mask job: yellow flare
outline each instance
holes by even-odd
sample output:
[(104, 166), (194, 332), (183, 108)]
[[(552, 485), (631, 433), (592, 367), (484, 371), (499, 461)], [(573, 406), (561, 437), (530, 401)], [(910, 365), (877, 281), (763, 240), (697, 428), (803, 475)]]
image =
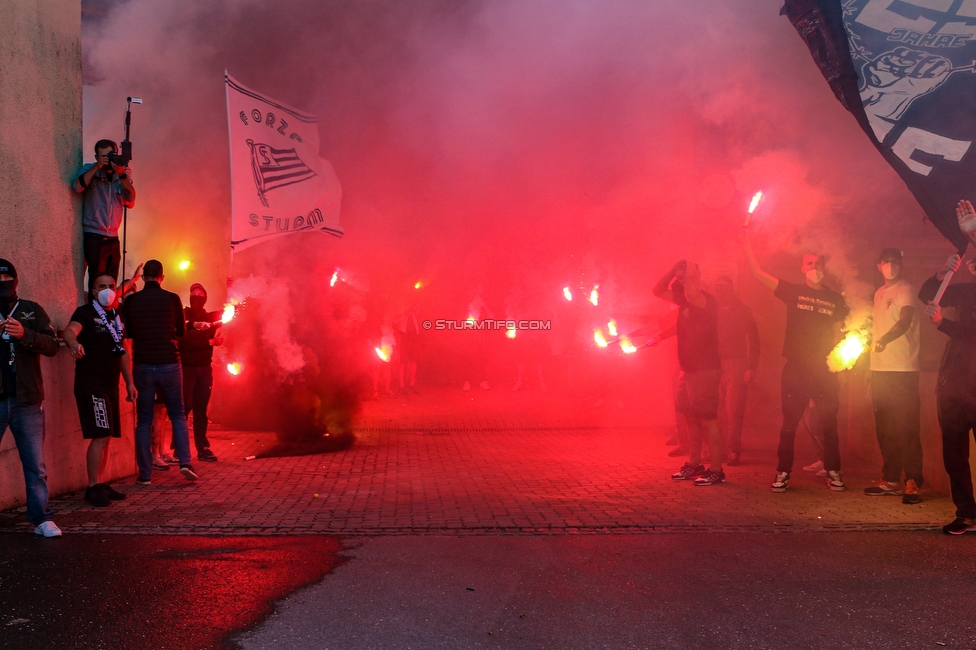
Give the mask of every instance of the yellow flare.
[(332, 275), (330, 281), (330, 287), (334, 287), (339, 278), (338, 270), (336, 270)]
[(384, 346), (374, 348), (377, 355), (382, 361), (386, 362), (390, 362), (390, 346), (386, 345), (382, 345)]
[(516, 337), (516, 331), (518, 331), (514, 328), (508, 328), (506, 332), (506, 337), (510, 339), (515, 339)]
[(183, 271), (187, 271), (191, 264), (192, 263), (188, 260), (184, 260), (180, 262), (178, 266), (179, 270)]
[(597, 345), (602, 348), (606, 348), (608, 344), (601, 330), (597, 329), (594, 333), (594, 340)]
[(414, 287), (415, 289), (419, 289), (422, 287), (422, 283), (419, 281), (415, 283)]
[(763, 191), (758, 191), (752, 198), (748, 211), (749, 214), (752, 214), (758, 206), (761, 201), (763, 197)]
[(844, 370), (851, 369), (867, 348), (866, 341), (866, 333), (856, 331), (852, 331), (847, 333), (843, 340), (835, 346), (827, 358), (827, 365), (831, 372), (837, 372)]
[(224, 308), (221, 319), (221, 323), (225, 324), (229, 323), (234, 317), (236, 314), (235, 305), (228, 303)]
[(236, 376), (241, 373), (242, 367), (240, 363), (227, 363), (227, 369), (230, 374)]
[(617, 337), (618, 333), (615, 319), (611, 319), (608, 323), (608, 333), (613, 337)]
[(637, 351), (637, 349), (626, 336), (621, 336), (620, 341), (620, 347), (623, 353), (631, 354)]
[(598, 285), (595, 285), (591, 291), (589, 297), (589, 301), (592, 305), (597, 306), (599, 299), (598, 289)]
[(567, 286), (562, 289), (563, 295), (567, 301), (572, 301), (573, 298), (572, 293), (569, 287)]

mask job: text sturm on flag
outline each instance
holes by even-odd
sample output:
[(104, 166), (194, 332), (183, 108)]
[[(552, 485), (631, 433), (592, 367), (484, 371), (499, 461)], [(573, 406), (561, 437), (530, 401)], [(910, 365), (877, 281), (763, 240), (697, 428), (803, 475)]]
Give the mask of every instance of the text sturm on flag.
[(319, 231), (338, 236), (343, 234), (339, 219), (341, 186), (330, 162), (320, 157), (318, 127), (316, 118), (245, 87), (225, 73), (231, 154), (232, 208), (231, 248), (238, 251), (277, 236), (298, 232)]
[(976, 3), (953, 0), (786, 0), (783, 10), (807, 45), (826, 80), (843, 106), (853, 114), (873, 143), (906, 183), (932, 222), (961, 252), (967, 244), (958, 227), (954, 209), (959, 199), (976, 199), (976, 153), (972, 150), (976, 135)]

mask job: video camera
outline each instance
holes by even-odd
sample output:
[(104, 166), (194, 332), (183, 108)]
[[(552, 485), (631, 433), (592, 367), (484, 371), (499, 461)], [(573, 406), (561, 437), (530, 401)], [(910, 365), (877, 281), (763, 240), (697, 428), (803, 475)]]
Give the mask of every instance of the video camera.
[(120, 149), (122, 153), (109, 152), (107, 155), (110, 163), (125, 168), (132, 159), (132, 142), (125, 140), (121, 142)]

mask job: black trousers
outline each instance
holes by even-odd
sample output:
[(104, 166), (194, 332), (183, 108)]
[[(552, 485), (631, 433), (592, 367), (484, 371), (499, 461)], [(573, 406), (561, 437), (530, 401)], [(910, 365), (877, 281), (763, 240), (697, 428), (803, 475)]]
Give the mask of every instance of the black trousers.
[(207, 437), (208, 419), (207, 412), (213, 385), (213, 372), (212, 365), (200, 366), (192, 366), (182, 365), (183, 378), (184, 408), (188, 417), (192, 411), (193, 417), (193, 431), (195, 447), (198, 453), (211, 447)]
[(943, 457), (945, 469), (950, 478), (951, 496), (956, 508), (956, 517), (976, 518), (976, 503), (973, 493), (972, 475), (969, 460), (969, 441), (970, 431), (976, 427), (976, 399), (966, 395), (961, 395), (949, 388), (940, 386), (937, 392), (938, 415), (942, 431)]
[(791, 472), (794, 460), (794, 447), (796, 430), (810, 401), (815, 403), (822, 428), (824, 441), (824, 468), (829, 471), (841, 470), (837, 417), (839, 406), (839, 385), (837, 375), (829, 371), (824, 360), (808, 363), (788, 360), (784, 367), (781, 381), (783, 422), (778, 450), (778, 472)]
[(88, 270), (88, 287), (90, 292), (94, 284), (94, 279), (100, 274), (107, 273), (112, 275), (119, 283), (120, 279), (118, 273), (121, 260), (121, 247), (118, 237), (108, 237), (97, 234), (84, 232), (83, 237), (84, 268)]
[(920, 439), (920, 413), (919, 372), (872, 371), (871, 376), (872, 397), (875, 415), (877, 437), (883, 460), (882, 479), (891, 483), (900, 482), (903, 470), (906, 478), (914, 480), (919, 487), (923, 485), (922, 468), (922, 449)]

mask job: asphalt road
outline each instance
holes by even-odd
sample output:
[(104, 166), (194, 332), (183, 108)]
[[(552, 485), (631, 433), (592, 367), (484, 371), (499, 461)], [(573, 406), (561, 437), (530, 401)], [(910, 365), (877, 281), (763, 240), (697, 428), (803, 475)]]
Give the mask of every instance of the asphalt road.
[(273, 616), (237, 640), (247, 650), (294, 648), (364, 649), (511, 648), (904, 648), (976, 648), (976, 535), (960, 538), (934, 533), (875, 533), (699, 534), (535, 537), (385, 537), (364, 539), (346, 554), (352, 558), (318, 583), (284, 599)]
[(976, 534), (959, 538), (929, 532), (727, 533), (533, 536), (399, 536), (344, 538), (275, 536), (249, 537), (206, 537), (71, 535), (55, 541), (14, 534), (0, 534), (0, 642), (1, 648), (176, 648), (311, 649), (562, 648), (874, 648), (976, 648)]

